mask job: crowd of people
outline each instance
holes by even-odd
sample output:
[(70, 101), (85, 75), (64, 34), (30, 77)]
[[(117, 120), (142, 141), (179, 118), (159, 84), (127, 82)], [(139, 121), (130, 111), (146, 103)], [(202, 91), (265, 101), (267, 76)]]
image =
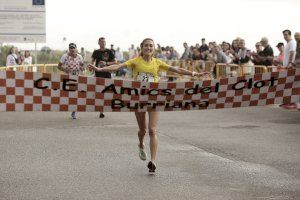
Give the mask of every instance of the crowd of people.
[(180, 57), (179, 54), (173, 47), (162, 47), (157, 44), (156, 57), (165, 60), (195, 60), (212, 61), (216, 63), (236, 64), (240, 64), (259, 65), (269, 66), (273, 65), (286, 67), (299, 66), (299, 58), (300, 54), (299, 50), (300, 42), (300, 32), (296, 32), (294, 35), (294, 40), (290, 30), (283, 30), (283, 37), (286, 42), (286, 44), (279, 42), (276, 46), (279, 52), (275, 57), (273, 49), (270, 45), (267, 37), (262, 37), (255, 45), (256, 50), (252, 51), (246, 46), (245, 39), (239, 38), (234, 39), (231, 43), (224, 41), (220, 44), (217, 44), (217, 42), (209, 42), (207, 45), (205, 37), (201, 39), (201, 46), (198, 42), (195, 46), (190, 46), (186, 43), (187, 42), (183, 43), (184, 51)]
[[(194, 45), (190, 46), (185, 42), (183, 44), (184, 50), (181, 55), (175, 49), (173, 46), (168, 46), (164, 47), (158, 44), (155, 50), (155, 57), (165, 61), (168, 60), (196, 60), (211, 61), (216, 63), (257, 65), (272, 66), (270, 65), (277, 66), (289, 67), (297, 65), (299, 66), (299, 53), (300, 33), (296, 32), (294, 35), (294, 40), (291, 30), (283, 30), (283, 37), (286, 42), (286, 44), (279, 42), (276, 46), (279, 52), (278, 56), (274, 54), (273, 48), (270, 46), (268, 37), (262, 37), (255, 45), (255, 51), (251, 51), (246, 45), (245, 39), (240, 38), (238, 37), (231, 42), (224, 41), (220, 44), (214, 41), (207, 43), (205, 38), (201, 38), (201, 45), (198, 43)], [(19, 65), (32, 65), (32, 58), (30, 55), (30, 51), (27, 50), (23, 53), (16, 48), (18, 47), (12, 47), (10, 50), (6, 60), (6, 66)], [(133, 58), (138, 57), (141, 51), (140, 47), (135, 47), (133, 43), (126, 53), (121, 51), (120, 48), (114, 49), (113, 43), (108, 49), (113, 53), (116, 60), (121, 63)], [(79, 53), (85, 61), (86, 53), (83, 47), (82, 47)], [(123, 75), (127, 72), (120, 70), (119, 74)]]
[(6, 66), (26, 65), (31, 65), (32, 63), (32, 57), (29, 50), (25, 50), (24, 53), (24, 55), (20, 50), (19, 52), (17, 47), (11, 47), (6, 58)]

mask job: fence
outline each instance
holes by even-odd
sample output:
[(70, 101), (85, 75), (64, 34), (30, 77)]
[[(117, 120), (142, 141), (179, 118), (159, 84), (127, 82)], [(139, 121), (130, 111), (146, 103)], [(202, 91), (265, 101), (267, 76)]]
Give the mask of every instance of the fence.
[[(186, 69), (190, 71), (203, 72), (210, 72), (214, 74), (216, 79), (224, 78), (230, 76), (236, 76), (251, 75), (270, 72), (274, 72), (278, 71), (278, 67), (276, 66), (251, 65), (243, 64), (245, 65), (230, 64), (220, 63), (215, 64), (214, 62), (210, 61), (197, 61), (181, 60), (178, 60), (174, 61), (164, 61), (167, 63), (172, 66), (177, 66)], [(167, 72), (167, 77), (172, 78), (183, 78), (183, 76), (178, 75), (172, 72)]]
[[(216, 64), (211, 61), (207, 61), (177, 60), (168, 60), (164, 61), (171, 66), (175, 66), (186, 69), (190, 71), (203, 72), (209, 72), (215, 75), (216, 79), (224, 78), (230, 76), (237, 76), (250, 75), (269, 72), (273, 72), (278, 71), (278, 67), (274, 66), (250, 65), (246, 65), (228, 64), (220, 63)], [(4, 67), (0, 67), (0, 71), (2, 70), (25, 71), (31, 72), (48, 73), (64, 73), (57, 69), (58, 64), (36, 64), (32, 65), (14, 66)], [(189, 76), (179, 75), (169, 71), (161, 75), (170, 81), (181, 81), (194, 80)], [(84, 75), (91, 75), (91, 71), (90, 73), (87, 69), (84, 73)]]
[(45, 73), (60, 73), (60, 72), (57, 68), (58, 64), (34, 64), (32, 65), (24, 65), (16, 66), (0, 67), (0, 71), (5, 70), (22, 71), (34, 72)]

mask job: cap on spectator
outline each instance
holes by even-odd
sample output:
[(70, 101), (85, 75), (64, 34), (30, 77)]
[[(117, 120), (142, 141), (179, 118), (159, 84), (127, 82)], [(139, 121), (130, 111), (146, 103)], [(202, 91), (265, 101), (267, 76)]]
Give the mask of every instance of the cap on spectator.
[(276, 47), (279, 47), (277, 48), (284, 46), (284, 43), (280, 42), (281, 43), (278, 43)]
[(76, 44), (74, 43), (70, 43), (69, 46), (69, 48), (76, 48)]

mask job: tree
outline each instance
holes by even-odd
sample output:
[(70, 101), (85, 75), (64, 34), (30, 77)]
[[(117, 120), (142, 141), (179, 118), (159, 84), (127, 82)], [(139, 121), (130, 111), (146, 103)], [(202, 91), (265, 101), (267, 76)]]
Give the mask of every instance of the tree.
[(45, 46), (41, 48), (41, 52), (44, 52), (49, 54), (52, 50), (51, 51), (50, 47)]

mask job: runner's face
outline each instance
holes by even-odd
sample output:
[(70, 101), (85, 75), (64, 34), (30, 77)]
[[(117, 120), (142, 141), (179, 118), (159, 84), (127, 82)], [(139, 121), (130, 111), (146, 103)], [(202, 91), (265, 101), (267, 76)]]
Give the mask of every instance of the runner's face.
[(106, 44), (106, 43), (105, 39), (100, 39), (98, 43), (100, 47), (101, 48), (105, 48)]
[(69, 48), (70, 55), (71, 54), (73, 55), (76, 54), (76, 48)]
[(154, 42), (151, 40), (148, 40), (144, 41), (142, 48), (143, 55), (148, 56), (149, 56), (153, 55), (154, 51)]

